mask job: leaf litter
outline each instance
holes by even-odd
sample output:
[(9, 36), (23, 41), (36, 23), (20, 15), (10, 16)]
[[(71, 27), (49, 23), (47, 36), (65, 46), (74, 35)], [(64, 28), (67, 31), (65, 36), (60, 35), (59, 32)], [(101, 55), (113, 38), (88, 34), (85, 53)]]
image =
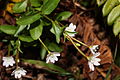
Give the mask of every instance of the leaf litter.
[[(67, 71), (73, 73), (73, 75), (71, 76), (62, 76), (57, 74), (51, 73), (47, 71), (42, 67), (36, 65), (32, 65), (28, 63), (21, 63), (21, 65), (25, 67), (27, 69), (28, 73), (26, 76), (24, 76), (23, 80), (61, 80), (67, 80), (73, 77), (74, 78), (77, 80), (83, 79), (84, 80), (101, 80), (105, 79), (109, 70), (111, 65), (112, 65), (111, 71), (109, 75), (108, 76), (107, 80), (112, 80), (116, 76), (120, 74), (120, 68), (114, 64), (113, 57), (111, 50), (109, 47), (110, 42), (109, 41), (105, 34), (105, 30), (101, 31), (101, 29), (100, 25), (95, 22), (97, 20), (92, 17), (86, 16), (83, 15), (91, 11), (86, 12), (87, 9), (83, 7), (82, 6), (82, 9), (80, 5), (76, 3), (75, 4), (71, 1), (73, 0), (61, 0), (61, 1), (58, 7), (55, 11), (55, 12), (66, 11), (64, 10), (70, 11), (74, 13), (69, 19), (61, 23), (64, 23), (62, 24), (69, 23), (73, 23), (77, 25), (77, 29), (76, 30), (78, 33), (75, 38), (87, 44), (88, 45), (96, 45), (94, 44), (100, 45), (100, 47), (99, 51), (101, 55), (98, 57), (101, 59), (100, 66), (96, 67), (95, 66), (95, 71), (93, 72), (89, 70), (88, 63), (86, 59), (82, 57), (82, 55), (78, 53), (76, 49), (72, 46), (71, 42), (68, 41), (66, 42), (63, 41), (63, 38), (61, 38), (61, 44), (65, 44), (61, 47), (63, 47), (63, 51), (62, 52), (59, 61), (55, 64), (61, 67)], [(10, 76), (10, 72), (12, 71), (7, 70), (6, 71), (2, 65), (0, 65), (0, 79), (7, 80), (13, 80), (14, 78)], [(15, 25), (15, 21), (13, 17), (7, 13), (6, 14), (6, 15), (1, 18), (0, 19), (0, 24), (10, 24)], [(2, 63), (2, 59), (1, 59), (5, 54), (7, 51), (7, 47), (4, 43), (0, 42), (0, 63)], [(91, 55), (91, 52), (86, 47), (82, 46), (78, 47), (87, 55)], [(73, 5), (75, 6), (70, 6)], [(6, 75), (7, 73), (7, 77)]]

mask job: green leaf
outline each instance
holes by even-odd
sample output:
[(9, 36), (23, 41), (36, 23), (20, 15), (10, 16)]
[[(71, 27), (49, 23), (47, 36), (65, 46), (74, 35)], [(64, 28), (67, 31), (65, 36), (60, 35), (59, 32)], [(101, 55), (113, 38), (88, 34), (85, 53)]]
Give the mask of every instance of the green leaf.
[(51, 13), (57, 6), (60, 1), (61, 0), (48, 0), (42, 7), (41, 12), (42, 10), (42, 13), (47, 15)]
[(0, 30), (3, 32), (7, 34), (14, 35), (17, 29), (17, 27), (16, 26), (8, 25), (0, 25)]
[(23, 53), (21, 49), (20, 48), (21, 44), (20, 40), (17, 40), (15, 44), (16, 44), (17, 49), (22, 53)]
[(13, 52), (13, 56), (15, 56), (17, 54), (17, 50), (16, 48)]
[(41, 24), (36, 27), (30, 30), (30, 34), (33, 39), (36, 40), (41, 36), (43, 28), (43, 24), (41, 23), (39, 23)]
[(14, 36), (18, 36), (18, 34), (26, 28), (26, 25), (20, 25), (16, 32), (15, 32)]
[(70, 33), (73, 34), (77, 34), (79, 32), (75, 32), (65, 31), (68, 35)]
[(24, 60), (22, 61), (32, 64), (36, 64), (34, 65), (40, 66), (45, 69), (49, 71), (50, 70), (58, 72), (60, 74), (67, 75), (71, 75), (71, 73), (69, 73), (60, 67), (53, 64), (48, 64), (42, 61), (34, 60)]
[(29, 0), (25, 0), (25, 1), (17, 3), (14, 5), (13, 10), (14, 13), (20, 13), (25, 11), (27, 6), (27, 1)]
[(109, 69), (104, 80), (110, 80), (109, 76), (111, 72), (112, 68), (112, 64), (109, 68)]
[(115, 22), (113, 26), (113, 32), (116, 37), (120, 32), (120, 16)]
[(38, 20), (38, 18), (39, 20), (41, 16), (38, 12), (38, 14), (26, 16), (24, 16), (21, 18), (17, 20), (17, 24), (22, 25), (27, 25), (32, 23)]
[(41, 0), (30, 0), (31, 6), (37, 7), (41, 6), (40, 1)]
[(34, 41), (31, 36), (21, 35), (19, 36), (18, 36), (20, 40), (26, 42), (30, 42)]
[(111, 25), (113, 24), (116, 19), (120, 16), (120, 5), (117, 6), (113, 9), (112, 10), (108, 16), (107, 19), (108, 24)]
[(43, 0), (43, 5), (45, 5), (48, 1), (49, 0)]
[(103, 11), (103, 16), (107, 16), (113, 8), (117, 5), (118, 5), (119, 1), (118, 3), (118, 0), (107, 0), (104, 6), (103, 5), (102, 13)]
[(62, 48), (61, 48), (56, 44), (52, 42), (51, 43), (50, 42), (48, 46), (47, 46), (50, 51), (59, 52), (63, 51), (62, 50)]
[(42, 60), (45, 58), (47, 50), (46, 52), (46, 49), (42, 46), (41, 45), (40, 56)]
[(97, 0), (98, 7), (99, 6), (100, 6), (106, 2), (106, 0)]
[[(44, 45), (41, 45), (40, 56), (42, 60), (45, 58), (47, 50), (42, 46)], [(44, 41), (44, 43), (47, 47), (48, 49), (48, 47), (51, 42), (47, 39)]]
[(72, 13), (68, 11), (64, 11), (64, 12), (59, 13), (56, 18), (58, 20), (63, 21), (61, 20), (66, 20), (68, 18), (72, 15)]
[(13, 47), (15, 44), (13, 40), (10, 40), (10, 43)]
[(52, 22), (52, 27), (50, 31), (54, 34), (55, 34), (56, 38), (56, 42), (59, 43), (60, 41), (60, 37), (63, 31), (63, 30), (57, 22)]

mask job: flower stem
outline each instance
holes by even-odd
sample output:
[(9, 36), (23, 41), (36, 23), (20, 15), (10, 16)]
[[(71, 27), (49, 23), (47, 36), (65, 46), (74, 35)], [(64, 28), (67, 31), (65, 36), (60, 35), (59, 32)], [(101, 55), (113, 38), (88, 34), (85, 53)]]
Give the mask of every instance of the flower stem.
[(73, 41), (71, 37), (68, 35), (66, 36), (69, 41), (71, 41), (74, 46), (78, 51), (78, 52), (84, 56), (84, 57), (88, 59), (88, 57), (79, 49)]
[(19, 50), (17, 48), (16, 58), (15, 56), (16, 60), (16, 67), (18, 68), (19, 56)]
[(89, 46), (82, 42), (72, 37), (71, 37), (73, 40), (89, 48)]
[(39, 39), (40, 43), (42, 44), (44, 48), (49, 52), (47, 53), (51, 53), (49, 50), (40, 38)]

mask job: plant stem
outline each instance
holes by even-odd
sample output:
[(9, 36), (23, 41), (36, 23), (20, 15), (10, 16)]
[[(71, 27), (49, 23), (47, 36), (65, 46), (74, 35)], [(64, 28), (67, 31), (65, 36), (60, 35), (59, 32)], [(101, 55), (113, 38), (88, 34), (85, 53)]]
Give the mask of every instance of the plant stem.
[(71, 37), (73, 40), (89, 48), (89, 46), (82, 42), (72, 37)]
[(79, 49), (73, 41), (71, 37), (68, 35), (66, 36), (69, 41), (71, 41), (74, 46), (78, 51), (80, 53), (86, 58), (88, 59), (88, 57)]
[(18, 68), (19, 56), (19, 50), (17, 48), (17, 53), (15, 59), (16, 57), (16, 67)]
[(40, 38), (39, 39), (40, 43), (42, 44), (44, 48), (49, 52), (47, 53), (51, 53), (49, 50)]
[(54, 21), (47, 16), (43, 15), (45, 18), (52, 22)]

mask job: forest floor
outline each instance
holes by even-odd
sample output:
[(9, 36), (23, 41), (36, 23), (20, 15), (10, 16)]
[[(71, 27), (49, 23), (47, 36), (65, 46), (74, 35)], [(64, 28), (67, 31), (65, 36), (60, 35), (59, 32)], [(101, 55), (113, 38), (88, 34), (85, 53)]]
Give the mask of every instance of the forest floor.
[[(76, 2), (72, 2), (72, 0), (61, 0), (57, 8), (54, 12), (55, 13), (61, 12), (64, 11), (71, 11), (73, 14), (70, 18), (62, 22), (64, 24), (69, 23), (73, 23), (77, 25), (77, 29), (75, 30), (79, 33), (74, 37), (77, 39), (87, 44), (87, 45), (91, 45), (98, 44), (100, 48), (99, 51), (101, 55), (98, 57), (101, 59), (100, 66), (96, 67), (95, 71), (93, 71), (93, 72), (89, 70), (88, 63), (86, 59), (82, 57), (72, 45), (70, 41), (64, 42), (62, 37), (61, 40), (60, 44), (63, 44), (62, 49), (63, 47), (63, 51), (61, 53), (61, 57), (59, 57), (59, 61), (55, 63), (57, 65), (61, 67), (72, 74), (73, 75), (62, 75), (55, 73), (50, 72), (46, 70), (46, 69), (39, 66), (33, 65), (32, 65), (28, 63), (21, 62), (20, 64), (23, 68), (27, 70), (28, 74), (21, 79), (22, 80), (104, 80), (106, 77), (107, 75), (107, 79), (105, 80), (113, 80), (116, 76), (120, 74), (120, 69), (114, 62), (114, 51), (115, 47), (112, 46), (116, 46), (114, 41), (115, 41), (114, 37), (112, 33), (110, 35), (111, 29), (110, 31), (107, 27), (106, 29), (106, 25), (103, 20), (102, 13), (99, 13), (99, 9), (97, 12), (95, 7), (91, 6), (88, 8), (83, 6)], [(1, 79), (0, 80), (15, 80), (13, 76), (12, 77), (10, 73), (11, 73), (14, 67), (14, 66), (7, 69), (4, 69), (6, 68), (2, 66), (2, 58), (5, 54), (7, 51), (7, 45), (3, 42), (0, 42), (0, 77)], [(13, 15), (12, 15), (8, 12), (7, 11), (3, 18), (2, 16), (0, 19), (0, 24), (10, 24), (14, 25), (15, 24), (15, 20)], [(34, 54), (34, 52), (38, 49), (36, 49), (32, 47), (31, 47), (23, 49), (26, 51), (22, 54), (26, 53), (25, 54), (23, 58), (30, 59), (40, 59), (35, 56), (39, 56), (39, 54)], [(78, 47), (87, 55), (91, 55), (90, 50), (83, 46)], [(0, 41), (2, 41), (3, 38), (6, 38), (6, 36), (2, 35), (0, 35)], [(1, 9), (0, 14), (3, 15), (4, 10)], [(2, 0), (0, 4), (4, 4), (2, 2)]]

